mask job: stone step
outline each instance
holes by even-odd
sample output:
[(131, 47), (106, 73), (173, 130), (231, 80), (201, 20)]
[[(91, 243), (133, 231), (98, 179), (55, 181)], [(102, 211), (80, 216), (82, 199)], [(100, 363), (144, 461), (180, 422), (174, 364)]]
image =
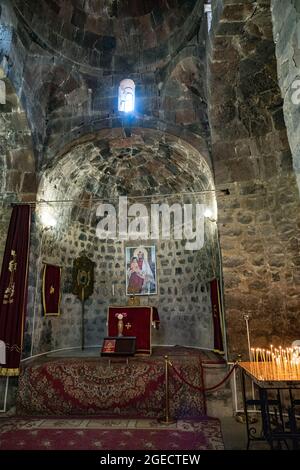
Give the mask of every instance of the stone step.
[[(232, 375), (224, 384), (214, 391), (205, 391), (207, 408), (207, 415), (220, 418), (233, 415), (233, 408)], [(205, 387), (208, 388), (218, 384), (223, 380), (228, 373), (230, 369), (226, 364), (203, 364), (204, 374), (204, 379)]]

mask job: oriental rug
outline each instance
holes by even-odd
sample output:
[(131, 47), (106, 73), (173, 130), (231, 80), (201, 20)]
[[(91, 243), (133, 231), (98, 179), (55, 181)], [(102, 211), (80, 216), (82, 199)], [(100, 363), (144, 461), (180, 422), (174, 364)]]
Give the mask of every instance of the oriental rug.
[[(164, 416), (165, 402), (165, 364), (164, 357), (154, 355), (146, 358), (135, 357), (130, 359), (128, 365), (123, 359), (115, 360), (109, 365), (107, 358), (48, 358), (48, 360), (27, 365), (20, 376), (17, 402), (17, 415), (22, 416), (48, 416), (71, 415), (75, 416), (86, 415), (134, 418), (159, 418)], [(170, 413), (172, 417), (177, 419), (188, 418), (197, 418), (206, 415), (206, 410), (204, 393), (187, 385), (177, 375), (170, 371)], [(176, 354), (169, 356), (180, 375), (197, 387), (203, 388), (203, 372), (199, 351), (180, 353), (176, 350)]]
[(143, 420), (93, 419), (72, 419), (68, 418), (54, 419), (41, 419), (1, 418), (0, 423), (0, 450), (124, 450), (174, 450), (223, 450), (224, 448), (219, 420), (212, 418), (204, 418), (197, 420), (181, 420), (168, 426), (160, 424), (156, 421), (147, 419)]

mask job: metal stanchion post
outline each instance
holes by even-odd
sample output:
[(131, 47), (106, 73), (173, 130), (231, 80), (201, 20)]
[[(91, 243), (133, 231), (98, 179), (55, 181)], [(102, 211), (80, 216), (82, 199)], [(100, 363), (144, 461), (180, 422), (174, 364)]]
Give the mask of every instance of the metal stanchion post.
[(173, 424), (177, 421), (175, 420), (170, 418), (169, 401), (169, 363), (168, 356), (164, 356), (165, 362), (165, 418), (158, 421), (162, 424)]
[[(249, 322), (249, 318), (250, 318), (249, 314), (245, 314), (243, 315), (245, 322), (246, 326), (247, 340), (248, 349), (249, 361), (252, 362), (251, 347), (250, 339)], [(251, 385), (252, 391), (252, 397), (253, 401), (255, 398), (255, 394), (253, 381)], [(256, 412), (256, 407), (254, 404), (254, 409)]]

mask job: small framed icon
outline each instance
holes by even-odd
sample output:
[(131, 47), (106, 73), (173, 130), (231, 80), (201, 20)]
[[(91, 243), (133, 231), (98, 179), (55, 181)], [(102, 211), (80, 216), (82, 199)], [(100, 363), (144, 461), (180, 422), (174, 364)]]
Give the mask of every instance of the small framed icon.
[(122, 337), (108, 337), (104, 338), (104, 339), (101, 351), (101, 356), (134, 356), (136, 349), (136, 337), (124, 336)]

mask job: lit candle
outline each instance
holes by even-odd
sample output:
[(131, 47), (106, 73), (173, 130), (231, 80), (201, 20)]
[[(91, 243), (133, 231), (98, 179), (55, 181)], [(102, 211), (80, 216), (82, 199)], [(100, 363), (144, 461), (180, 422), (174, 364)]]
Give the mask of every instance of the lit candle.
[(300, 349), (292, 348), (288, 347), (284, 348), (281, 346), (275, 349), (273, 345), (270, 345), (270, 349), (258, 348), (251, 348), (250, 353), (250, 361), (254, 363), (252, 366), (254, 371), (265, 376), (269, 376), (272, 380), (300, 380)]

